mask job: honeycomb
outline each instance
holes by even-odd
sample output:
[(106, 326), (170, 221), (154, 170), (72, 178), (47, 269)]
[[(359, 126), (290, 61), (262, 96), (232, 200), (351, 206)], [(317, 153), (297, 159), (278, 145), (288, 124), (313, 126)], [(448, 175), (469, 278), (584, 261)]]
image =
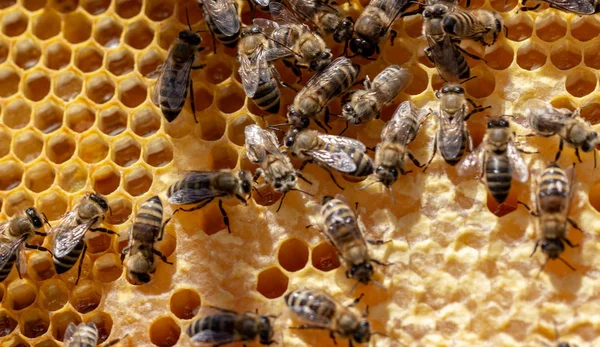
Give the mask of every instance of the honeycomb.
[[(1, 0), (0, 9), (0, 219), (6, 220), (22, 209), (35, 205), (54, 224), (91, 189), (108, 196), (112, 213), (106, 217), (105, 226), (120, 233), (119, 237), (89, 232), (81, 282), (75, 287), (76, 270), (57, 276), (48, 253), (28, 252), (28, 275), (21, 280), (15, 270), (0, 286), (0, 346), (60, 346), (69, 322), (96, 322), (102, 341), (128, 335), (121, 346), (189, 346), (185, 330), (204, 304), (278, 315), (287, 311), (282, 297), (288, 290), (306, 286), (324, 289), (343, 303), (364, 292), (358, 311), (368, 306), (372, 329), (390, 335), (371, 339), (374, 346), (535, 346), (555, 343), (554, 320), (561, 339), (582, 346), (600, 345), (600, 271), (600, 244), (596, 236), (600, 229), (600, 178), (589, 153), (576, 168), (577, 183), (571, 213), (586, 234), (571, 230), (568, 237), (581, 247), (566, 250), (564, 256), (578, 271), (572, 272), (559, 262), (550, 262), (538, 280), (535, 276), (544, 259), (541, 253), (529, 258), (537, 235), (526, 209), (515, 209), (517, 200), (530, 202), (531, 183), (515, 183), (506, 205), (498, 206), (479, 181), (459, 175), (437, 157), (426, 175), (415, 169), (393, 186), (398, 204), (393, 204), (389, 193), (376, 185), (359, 192), (363, 184), (341, 180), (346, 198), (357, 205), (369, 238), (394, 241), (372, 249), (373, 257), (395, 264), (376, 271), (384, 287), (360, 286), (350, 295), (353, 281), (346, 279), (333, 247), (314, 229), (307, 229), (314, 200), (293, 192), (276, 214), (278, 195), (264, 188), (245, 206), (233, 202), (225, 205), (231, 220), (232, 234), (228, 234), (215, 203), (192, 213), (177, 214), (157, 248), (175, 265), (160, 263), (151, 285), (135, 286), (128, 283), (118, 256), (126, 244), (132, 217), (141, 202), (158, 193), (164, 198), (166, 189), (177, 177), (172, 174), (180, 170), (257, 169), (244, 155), (244, 126), (280, 123), (285, 120), (285, 107), (276, 115), (266, 115), (246, 99), (238, 76), (235, 50), (218, 45), (216, 55), (209, 48), (199, 56), (207, 68), (192, 72), (199, 123), (195, 125), (188, 105), (174, 123), (167, 123), (149, 98), (154, 81), (148, 77), (166, 58), (167, 50), (180, 30), (186, 27), (185, 9), (195, 30), (205, 29), (204, 18), (194, 1), (124, 0)], [(599, 130), (600, 110), (597, 70), (600, 66), (600, 17), (567, 14), (542, 6), (539, 11), (519, 12), (516, 0), (471, 0), (471, 7), (493, 9), (502, 14), (509, 33), (489, 49), (464, 41), (467, 50), (485, 57), (486, 62), (468, 59), (476, 79), (466, 82), (466, 93), (478, 103), (493, 108), (471, 118), (468, 125), (476, 146), (482, 141), (487, 115), (521, 112), (524, 101), (538, 97), (558, 107), (581, 108), (581, 115)], [(418, 107), (437, 107), (434, 93), (443, 82), (423, 53), (422, 18), (415, 16), (396, 21), (393, 27), (399, 34), (393, 47), (387, 41), (377, 62), (361, 60), (362, 74), (373, 77), (388, 64), (400, 64), (414, 73), (413, 83), (382, 113), (382, 118), (348, 130), (346, 134), (375, 147), (382, 128), (399, 103), (410, 98)], [(284, 315), (276, 319), (277, 343), (286, 346), (332, 346), (327, 333), (288, 330), (295, 323)], [(531, 138), (530, 144), (540, 149), (540, 154), (526, 157), (534, 177), (557, 152), (557, 138)], [(323, 170), (309, 165), (304, 173), (314, 184), (302, 187), (318, 197), (340, 193)], [(421, 163), (429, 157), (436, 124), (431, 118), (411, 147)], [(356, 19), (368, 0), (353, 1), (341, 7)], [(251, 13), (246, 1), (238, 1), (243, 23), (251, 23)], [(560, 160), (564, 166), (576, 161), (572, 149), (565, 149)], [(276, 63), (285, 82), (293, 83), (296, 77)], [(282, 105), (291, 103), (294, 93), (282, 88)], [(334, 121), (334, 134), (342, 130), (342, 121)], [(33, 242), (48, 247), (50, 240), (38, 238)], [(340, 102), (335, 101), (331, 111), (340, 115)], [(205, 45), (210, 45), (210, 35), (202, 33)], [(370, 199), (381, 201), (380, 207), (368, 203)], [(333, 53), (338, 56), (343, 48), (337, 45)]]

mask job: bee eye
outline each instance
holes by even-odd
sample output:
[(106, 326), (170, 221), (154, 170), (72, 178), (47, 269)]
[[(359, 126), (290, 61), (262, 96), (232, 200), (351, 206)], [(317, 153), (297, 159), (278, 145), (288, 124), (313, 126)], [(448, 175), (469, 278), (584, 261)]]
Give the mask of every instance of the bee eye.
[(353, 110), (352, 106), (350, 104), (346, 104), (345, 106), (344, 104), (344, 110), (350, 112)]
[(288, 148), (289, 147), (293, 146), (294, 142), (294, 138), (291, 136), (290, 136), (286, 138), (285, 144)]
[(310, 122), (310, 120), (308, 118), (304, 117), (301, 120), (301, 125), (303, 128), (307, 128), (309, 126)]
[(323, 59), (327, 59), (331, 57), (331, 53), (329, 52), (323, 52), (321, 55), (321, 56)]

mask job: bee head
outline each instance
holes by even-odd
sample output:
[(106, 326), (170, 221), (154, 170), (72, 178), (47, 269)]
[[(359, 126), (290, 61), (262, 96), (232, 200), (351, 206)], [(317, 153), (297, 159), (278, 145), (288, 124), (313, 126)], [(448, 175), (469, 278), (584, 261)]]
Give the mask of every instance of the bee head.
[(440, 98), (442, 95), (453, 94), (459, 94), (464, 95), (464, 88), (462, 88), (459, 84), (451, 83), (443, 86), (437, 94), (436, 92), (436, 97)]
[(44, 221), (44, 219), (40, 214), (34, 207), (30, 207), (25, 210), (25, 213), (28, 218), (36, 229), (40, 229), (43, 225)]
[(373, 266), (369, 263), (368, 262), (352, 266), (350, 273), (351, 277), (356, 279), (360, 282), (364, 284), (365, 284), (369, 283), (374, 272)]
[[(356, 113), (353, 106), (352, 106), (351, 102), (347, 102), (349, 103), (344, 104), (342, 109), (342, 113), (345, 119), (346, 118), (351, 118), (355, 117)], [(359, 123), (361, 122), (359, 121), (358, 121)]]
[(239, 172), (240, 186), (241, 192), (245, 195), (249, 195), (252, 188), (252, 177), (248, 171), (241, 171)]
[(364, 320), (359, 323), (359, 325), (353, 334), (353, 338), (356, 342), (360, 343), (364, 343), (369, 342), (371, 335), (369, 322), (365, 320)]
[(91, 193), (89, 196), (90, 200), (91, 200), (98, 204), (105, 213), (109, 208), (108, 201), (101, 195), (97, 193)]
[(326, 51), (321, 52), (321, 54), (310, 62), (309, 67), (310, 71), (319, 71), (323, 69), (328, 65), (331, 63), (331, 59), (332, 55), (330, 51), (326, 49)]
[(333, 36), (334, 40), (339, 43), (347, 41), (351, 39), (353, 32), (353, 25), (352, 18), (350, 17), (346, 17), (348, 18), (343, 19), (337, 28)]
[(350, 41), (349, 45), (352, 52), (365, 58), (368, 58), (375, 54), (376, 46), (365, 40), (359, 37), (355, 37)]
[(503, 119), (497, 118), (498, 119), (494, 119), (490, 120), (487, 124), (487, 128), (489, 129), (496, 128), (507, 128), (509, 127), (509, 123), (508, 121)]
[(541, 242), (541, 250), (551, 259), (555, 259), (559, 257), (560, 255), (564, 250), (564, 245), (561, 239), (547, 239)]
[(587, 133), (586, 139), (582, 145), (581, 148), (584, 152), (589, 152), (595, 149), (595, 148), (600, 142), (599, 138), (598, 137), (598, 133), (594, 131)]
[(192, 31), (188, 30), (181, 30), (179, 34), (178, 38), (188, 44), (198, 46), (196, 45), (200, 45), (201, 41), (201, 37), (196, 33)]
[(448, 7), (442, 4), (437, 4), (432, 6), (428, 6), (423, 12), (423, 18), (441, 18), (445, 16), (448, 12)]
[(324, 196), (322, 200), (322, 205), (324, 205), (328, 203), (330, 201), (334, 199), (334, 197), (332, 196)]
[(268, 345), (272, 343), (273, 342), (272, 340), (274, 333), (269, 317), (269, 316), (265, 315), (261, 315), (260, 317), (259, 326), (258, 330), (259, 330), (260, 343), (264, 345)]
[(293, 127), (289, 129), (285, 136), (284, 143), (286, 147), (291, 148), (295, 144), (295, 140), (297, 135), (300, 131), (301, 129)]
[(297, 180), (296, 176), (293, 174), (289, 174), (284, 176), (283, 176), (275, 180), (274, 185), (274, 189), (277, 191), (282, 192), (286, 192), (293, 188), (296, 184)]
[(387, 187), (389, 187), (393, 185), (394, 184), (398, 177), (398, 171), (396, 168), (390, 167), (385, 167), (380, 165), (381, 166), (376, 167), (375, 174), (377, 178), (381, 183)]

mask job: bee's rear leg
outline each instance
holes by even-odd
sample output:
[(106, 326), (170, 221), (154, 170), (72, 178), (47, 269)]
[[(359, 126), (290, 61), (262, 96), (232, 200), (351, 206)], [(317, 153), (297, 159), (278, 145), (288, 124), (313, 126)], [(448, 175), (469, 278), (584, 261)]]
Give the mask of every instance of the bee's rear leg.
[(193, 83), (193, 81), (190, 77), (189, 90), (190, 88), (190, 98), (191, 108), (195, 123), (197, 124), (198, 122), (197, 118), (196, 118), (195, 101)]
[(411, 152), (407, 152), (407, 154), (409, 158), (413, 163), (416, 166), (420, 168), (424, 167), (426, 165), (424, 164), (420, 164), (420, 162), (413, 156)]
[(391, 46), (395, 45), (394, 44), (394, 41), (397, 36), (398, 32), (392, 29), (390, 29), (390, 38)]
[(320, 165), (319, 166), (329, 173), (329, 175), (336, 186), (342, 190), (344, 190), (344, 189), (337, 181), (334, 176), (332, 171), (330, 169)]
[(78, 283), (80, 279), (82, 268), (85, 257), (85, 256), (87, 249), (87, 244), (84, 243), (84, 246), (81, 254), (79, 258), (78, 272), (76, 281), (75, 285), (78, 285)]
[(217, 53), (216, 44), (216, 39), (214, 34), (211, 29), (210, 31), (212, 40), (213, 48), (213, 53), (215, 54)]
[(559, 148), (556, 154), (555, 159), (555, 161), (556, 163), (559, 159), (561, 155), (564, 145), (564, 143), (562, 139), (560, 139), (559, 146)]
[(307, 329), (324, 330), (328, 330), (330, 333), (330, 337), (333, 341), (336, 346), (337, 344), (337, 342), (335, 338), (334, 331), (328, 328), (320, 326), (307, 324), (304, 324), (304, 325), (293, 327), (289, 327), (289, 329), (293, 329), (302, 330)]
[(219, 200), (219, 208), (223, 218), (224, 223), (226, 226), (228, 230), (228, 233), (231, 233), (230, 224), (230, 222), (227, 214), (222, 204), (222, 200)]
[(35, 250), (47, 252), (53, 255), (53, 253), (48, 249), (42, 246), (33, 245), (27, 244), (25, 244), (25, 247), (29, 249), (35, 249)]
[(152, 251), (155, 255), (156, 255), (165, 263), (171, 265), (173, 265), (173, 263), (168, 261), (166, 256), (159, 251), (153, 248)]
[(122, 265), (126, 256), (129, 252), (130, 251), (130, 247), (127, 247), (123, 249), (120, 257), (121, 263)]
[(93, 232), (101, 232), (106, 233), (112, 235), (118, 235), (118, 233), (109, 229), (103, 228), (90, 228), (89, 230)]
[[(326, 133), (328, 133), (328, 129), (319, 121), (320, 120), (314, 119), (315, 124), (321, 128)], [(327, 127), (331, 128), (328, 124)]]
[(297, 64), (286, 59), (282, 59), (283, 64), (288, 68), (291, 69), (292, 73), (298, 77), (298, 79), (296, 83), (300, 83), (302, 79), (302, 73), (300, 69)]
[(582, 229), (580, 228), (576, 222), (569, 217), (568, 216), (567, 220), (569, 224), (571, 224), (572, 227), (576, 229), (582, 233), (584, 233)]
[(575, 148), (575, 154), (580, 164), (581, 162), (582, 164), (581, 156), (580, 158), (579, 148)]

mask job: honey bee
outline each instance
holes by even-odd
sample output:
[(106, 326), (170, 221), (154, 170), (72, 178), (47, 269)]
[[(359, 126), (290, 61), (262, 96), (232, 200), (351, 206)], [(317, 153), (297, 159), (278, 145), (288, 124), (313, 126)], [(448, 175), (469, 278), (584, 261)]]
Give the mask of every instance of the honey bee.
[[(77, 325), (71, 321), (67, 327), (64, 338), (63, 346), (68, 347), (93, 347), (97, 345), (99, 335), (97, 327), (94, 323), (81, 323)], [(102, 345), (102, 347), (108, 347), (114, 345), (122, 340), (127, 335), (122, 338), (118, 338), (110, 341)]]
[[(372, 0), (360, 15), (357, 20), (354, 26), (354, 36), (350, 42), (350, 49), (355, 55), (359, 55), (365, 58), (369, 58), (376, 53), (379, 54), (380, 50), (379, 46), (380, 42), (386, 38), (389, 32), (391, 32), (391, 42), (393, 46), (393, 41), (397, 34), (394, 30), (389, 30), (394, 21), (411, 5), (411, 1), (405, 0)], [(406, 13), (401, 16), (409, 15)]]
[(508, 196), (511, 186), (511, 177), (520, 182), (526, 182), (529, 176), (529, 171), (519, 152), (524, 150), (517, 149), (507, 120), (501, 119), (493, 119), (488, 122), (486, 134), (481, 145), (467, 156), (464, 159), (458, 168), (459, 174), (465, 175), (471, 172), (471, 170), (477, 168), (477, 172), (481, 172), (479, 177), (482, 177), (490, 194), (498, 203), (502, 204)]
[(403, 101), (396, 110), (392, 118), (385, 126), (381, 134), (381, 141), (378, 145), (375, 152), (375, 176), (378, 180), (369, 184), (380, 182), (391, 190), (391, 186), (396, 182), (398, 175), (407, 173), (404, 169), (405, 162), (407, 157), (418, 167), (424, 167), (414, 157), (406, 146), (415, 139), (428, 112), (421, 112), (411, 101)]
[(304, 161), (299, 171), (301, 171), (309, 162), (315, 162), (321, 167), (328, 172), (333, 181), (341, 190), (345, 189), (336, 182), (331, 169), (338, 171), (348, 176), (357, 177), (365, 177), (373, 172), (373, 163), (369, 156), (365, 153), (366, 149), (365, 145), (361, 142), (357, 140), (340, 136), (326, 135), (314, 130), (300, 130), (292, 128), (287, 133), (285, 139), (285, 144), (287, 148), (291, 150), (292, 155), (296, 156)]
[(282, 4), (277, 2), (270, 2), (269, 7), (273, 21), (261, 18), (254, 19), (253, 23), (260, 28), (262, 33), (266, 35), (269, 39), (269, 47), (265, 53), (265, 59), (269, 61), (295, 56), (294, 64), (284, 59), (284, 64), (293, 70), (295, 75), (301, 76), (300, 68), (308, 67), (310, 71), (321, 71), (331, 63), (332, 54), (322, 37), (303, 24), (299, 18)]
[(164, 263), (171, 264), (163, 254), (154, 248), (154, 242), (158, 241), (162, 239), (162, 226), (163, 208), (161, 200), (158, 196), (153, 196), (142, 204), (135, 218), (130, 232), (129, 243), (127, 247), (123, 249), (121, 256), (121, 263), (127, 257), (125, 265), (128, 270), (128, 276), (131, 281), (137, 284), (148, 283), (151, 279), (151, 274), (155, 272), (156, 266), (154, 262), (154, 255), (157, 255)]
[[(367, 284), (372, 281), (377, 285), (382, 286), (371, 278), (375, 272), (372, 263), (384, 266), (389, 265), (372, 258), (369, 253), (368, 247), (359, 224), (355, 213), (348, 205), (343, 197), (339, 195), (335, 197), (325, 196), (322, 200), (322, 205), (320, 209), (318, 218), (321, 232), (325, 235), (328, 240), (336, 249), (340, 257), (344, 260), (346, 271), (346, 277), (355, 279), (362, 284)], [(368, 240), (372, 244), (383, 244), (383, 241), (378, 241)]]
[(219, 170), (221, 171), (192, 171), (187, 173), (185, 177), (179, 180), (169, 187), (167, 193), (169, 203), (176, 205), (198, 204), (190, 209), (179, 208), (174, 211), (171, 217), (167, 219), (163, 225), (163, 229), (174, 215), (180, 211), (189, 212), (197, 210), (202, 208), (215, 199), (219, 199), (219, 208), (229, 233), (231, 233), (228, 216), (222, 204), (222, 198), (229, 197), (234, 197), (243, 203), (247, 205), (247, 200), (250, 196), (252, 185), (252, 177), (249, 172), (245, 171)]
[(210, 306), (210, 308), (218, 312), (207, 315), (192, 322), (188, 327), (186, 331), (187, 335), (191, 337), (192, 344), (196, 346), (220, 346), (237, 342), (244, 342), (257, 341), (263, 345), (269, 345), (274, 343), (273, 339), (274, 333), (271, 320), (276, 317), (269, 315), (260, 315), (249, 312), (240, 313), (230, 310)]
[[(447, 83), (436, 93), (436, 97), (440, 100), (439, 112), (433, 112), (439, 121), (438, 128), (434, 143), (433, 153), (424, 171), (424, 173), (438, 150), (439, 150), (446, 162), (451, 165), (457, 164), (465, 153), (465, 149), (472, 150), (472, 141), (465, 122), (474, 114), (489, 108), (476, 105), (471, 100), (466, 98), (464, 94), (464, 89), (457, 83)], [(467, 114), (468, 107), (467, 101), (475, 108)]]
[(367, 320), (361, 320), (357, 314), (350, 309), (356, 305), (362, 297), (362, 295), (356, 299), (349, 305), (344, 306), (339, 303), (328, 295), (320, 291), (307, 289), (297, 289), (285, 295), (284, 299), (287, 306), (304, 324), (297, 327), (291, 327), (291, 329), (316, 329), (327, 330), (336, 345), (335, 335), (349, 339), (349, 345), (353, 346), (352, 339), (358, 343), (364, 343), (369, 342), (372, 335), (376, 335), (387, 336), (384, 334), (376, 332), (371, 332), (370, 325)]
[(325, 124), (327, 125), (329, 118), (329, 111), (327, 107), (328, 103), (334, 98), (343, 93), (352, 86), (360, 71), (360, 66), (354, 63), (349, 59), (345, 57), (339, 57), (322, 71), (316, 74), (308, 81), (306, 85), (295, 97), (293, 103), (289, 106), (287, 116), (289, 124), (293, 127), (299, 129), (304, 129), (308, 127), (311, 119), (320, 127), (325, 130), (327, 129), (315, 118), (325, 110)]
[(54, 228), (53, 249), (53, 262), (57, 274), (62, 274), (69, 270), (80, 260), (78, 270), (76, 286), (80, 278), (83, 262), (87, 247), (84, 237), (88, 231), (97, 232), (103, 232), (109, 234), (117, 234), (116, 232), (98, 226), (102, 223), (105, 217), (105, 213), (110, 210), (107, 199), (99, 193), (88, 193), (75, 208), (67, 213), (60, 221), (57, 227)]
[(559, 259), (568, 267), (575, 272), (575, 269), (565, 260), (560, 255), (565, 249), (565, 243), (572, 248), (579, 246), (567, 239), (567, 223), (582, 232), (577, 223), (568, 216), (572, 194), (573, 176), (573, 166), (568, 171), (563, 169), (556, 163), (550, 163), (543, 171), (539, 180), (536, 188), (535, 211), (531, 210), (525, 203), (519, 201), (530, 213), (532, 216), (537, 217), (537, 224), (538, 228), (541, 232), (541, 238), (536, 241), (534, 249), (531, 255), (532, 257), (541, 244), (541, 251), (547, 255), (547, 259), (541, 267), (537, 276), (542, 272), (549, 259)]
[(186, 16), (189, 30), (182, 30), (171, 46), (165, 63), (158, 67), (152, 75), (158, 74), (157, 81), (153, 89), (152, 98), (153, 103), (160, 106), (162, 112), (168, 122), (171, 122), (177, 118), (184, 106), (187, 97), (188, 87), (190, 90), (191, 109), (196, 123), (198, 123), (195, 112), (195, 106), (193, 86), (193, 82), (190, 76), (191, 70), (201, 69), (206, 65), (202, 64), (193, 66), (196, 54), (205, 48), (200, 46), (201, 42), (201, 38), (196, 32), (192, 31), (187, 11), (186, 9)]
[[(502, 18), (498, 12), (489, 10), (478, 9), (471, 11), (455, 11), (445, 16), (442, 23), (443, 29), (445, 33), (459, 37), (473, 40), (480, 43), (485, 46), (490, 46), (494, 44), (502, 30), (503, 26), (503, 22)], [(486, 40), (491, 35), (492, 37), (491, 44)]]
[(227, 47), (233, 48), (237, 44), (241, 28), (241, 22), (238, 13), (237, 3), (233, 0), (198, 0), (198, 6), (202, 9), (206, 24), (210, 31), (213, 39), (213, 53), (216, 53), (216, 47), (215, 38)]
[(584, 152), (594, 152), (594, 167), (596, 167), (596, 156), (595, 151), (596, 147), (600, 145), (600, 139), (597, 132), (592, 129), (590, 123), (581, 118), (578, 110), (573, 112), (567, 109), (561, 108), (562, 109), (555, 108), (550, 104), (538, 99), (531, 99), (526, 104), (525, 119), (521, 116), (517, 116), (516, 121), (522, 125), (528, 127), (534, 131), (533, 135), (548, 137), (556, 135), (560, 136), (559, 148), (555, 158), (555, 162), (559, 159), (565, 143), (571, 147), (575, 148), (575, 153), (580, 163), (579, 148)]
[[(600, 1), (596, 0), (540, 0), (548, 3), (550, 7), (577, 14), (582, 15), (590, 15), (600, 13)], [(523, 0), (522, 3), (521, 11), (529, 11), (538, 9), (542, 5), (539, 3), (531, 7), (525, 6), (527, 1), (528, 0)]]
[(0, 224), (0, 282), (4, 281), (8, 276), (13, 268), (13, 265), (16, 261), (18, 272), (20, 277), (26, 273), (26, 261), (25, 248), (51, 252), (43, 247), (35, 245), (30, 245), (25, 242), (35, 235), (46, 236), (49, 234), (38, 230), (42, 229), (45, 223), (50, 226), (44, 214), (39, 212), (36, 208), (30, 207), (20, 214), (12, 218), (8, 221)]
[(364, 121), (368, 121), (379, 117), (383, 107), (391, 103), (397, 95), (409, 85), (412, 80), (412, 73), (407, 69), (402, 68), (397, 65), (391, 65), (386, 68), (374, 78), (372, 82), (367, 75), (364, 83), (365, 89), (359, 90), (352, 93), (349, 101), (342, 106), (342, 118), (346, 119), (346, 127), (342, 133), (347, 129), (348, 123), (357, 125)]
[(247, 0), (252, 12), (252, 18), (254, 19), (255, 8), (257, 8), (262, 11), (265, 12), (269, 12), (269, 6), (270, 2), (274, 2), (275, 1), (279, 2), (281, 0)]

